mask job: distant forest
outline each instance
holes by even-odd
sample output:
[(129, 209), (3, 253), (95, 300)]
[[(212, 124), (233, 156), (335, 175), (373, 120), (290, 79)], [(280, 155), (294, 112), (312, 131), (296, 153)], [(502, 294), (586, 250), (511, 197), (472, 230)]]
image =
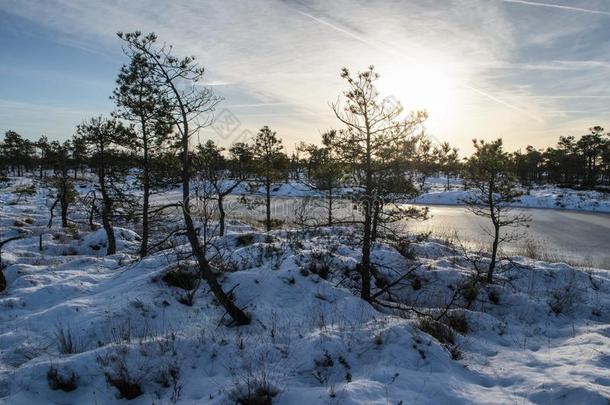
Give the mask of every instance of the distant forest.
[[(524, 187), (549, 184), (580, 189), (598, 189), (605, 192), (610, 185), (610, 133), (600, 126), (589, 128), (589, 133), (581, 136), (561, 136), (555, 147), (540, 149), (529, 146), (509, 154), (511, 164), (507, 167)], [(32, 141), (9, 129), (0, 143), (0, 176), (11, 174), (19, 176), (26, 172), (38, 171), (41, 178), (46, 170), (55, 170), (59, 166), (69, 169), (75, 178), (79, 171), (96, 167), (97, 154), (86, 146), (86, 142), (77, 134), (65, 142), (51, 141), (44, 135), (36, 141)], [(421, 181), (431, 176), (443, 175), (449, 178), (461, 177), (465, 159), (459, 157), (457, 149), (445, 142), (436, 146), (429, 138), (420, 135), (412, 137), (405, 159), (409, 161), (408, 167), (415, 172)], [(307, 177), (314, 182), (320, 163), (331, 164), (332, 155), (325, 153), (325, 146), (302, 144), (290, 155), (280, 148), (274, 158), (274, 167), (279, 178), (287, 180)], [(248, 171), (256, 166), (256, 157), (251, 153), (253, 144), (239, 143), (226, 150), (209, 141), (203, 145), (196, 145), (191, 152), (193, 161), (203, 165), (202, 161), (212, 157), (217, 169), (225, 168), (236, 179), (249, 175)], [(169, 181), (178, 181), (180, 173), (180, 151), (177, 145), (166, 145), (160, 153), (151, 154), (149, 158), (159, 177)], [(126, 168), (140, 166), (141, 159), (128, 138), (120, 145), (115, 144), (110, 152), (114, 166)], [(325, 136), (336, 132), (330, 130)]]

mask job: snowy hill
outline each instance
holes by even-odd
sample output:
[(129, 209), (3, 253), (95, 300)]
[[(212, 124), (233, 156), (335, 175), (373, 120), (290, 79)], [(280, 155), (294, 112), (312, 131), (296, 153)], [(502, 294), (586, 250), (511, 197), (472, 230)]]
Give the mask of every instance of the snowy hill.
[(215, 240), (222, 285), (252, 317), (252, 323), (244, 327), (226, 326), (227, 318), (206, 288), (193, 282), (193, 263), (182, 255), (187, 247), (160, 252), (139, 262), (136, 255), (138, 235), (128, 229), (116, 228), (119, 254), (103, 257), (105, 238), (100, 231), (67, 233), (55, 228), (43, 237), (41, 252), (39, 236), (48, 221), (46, 193), (40, 189), (15, 205), (11, 191), (0, 191), (2, 237), (21, 233), (27, 237), (5, 245), (2, 255), (8, 287), (0, 296), (0, 404), (60, 403), (90, 404), (128, 403), (165, 403), (202, 404), (248, 403), (247, 398), (281, 404), (408, 404), (511, 403), (544, 404), (607, 404), (610, 393), (610, 271), (574, 268), (564, 264), (536, 262), (520, 257), (504, 262), (496, 284), (474, 283), (475, 268), (462, 252), (433, 241), (412, 243), (406, 247), (377, 244), (372, 257), (382, 279), (393, 281), (403, 277), (389, 297), (378, 284), (379, 304), (372, 306), (357, 297), (358, 276), (355, 270), (359, 257), (356, 235), (349, 228), (275, 231), (268, 235), (246, 225), (232, 223), (227, 236)]

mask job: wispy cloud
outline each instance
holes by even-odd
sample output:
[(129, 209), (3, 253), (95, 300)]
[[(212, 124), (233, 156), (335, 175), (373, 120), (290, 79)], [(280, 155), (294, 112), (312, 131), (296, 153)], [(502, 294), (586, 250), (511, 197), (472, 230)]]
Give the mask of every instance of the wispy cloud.
[[(604, 59), (610, 52), (606, 39), (610, 33), (605, 17), (610, 12), (588, 8), (589, 3), (576, 0), (565, 6), (554, 0), (547, 2), (520, 0), (446, 0), (441, 6), (427, 0), (399, 1), (287, 1), (271, 0), (260, 2), (210, 0), (175, 2), (157, 2), (152, 0), (91, 2), (82, 0), (2, 0), (0, 9), (52, 29), (58, 42), (111, 55), (116, 60), (121, 60), (120, 44), (114, 32), (138, 29), (157, 32), (160, 38), (174, 44), (179, 54), (195, 54), (209, 72), (207, 84), (227, 99), (221, 107), (234, 109), (244, 127), (254, 130), (268, 123), (287, 139), (286, 144), (305, 139), (315, 142), (321, 129), (337, 125), (327, 105), (344, 90), (338, 71), (344, 66), (356, 71), (374, 63), (380, 72), (385, 94), (399, 96), (405, 105), (434, 102), (429, 128), (438, 137), (465, 146), (472, 137), (506, 136), (508, 143), (530, 142), (531, 137), (522, 134), (544, 132), (544, 127), (565, 124), (566, 131), (584, 123), (586, 118), (602, 121), (606, 116), (570, 112), (591, 110), (610, 93), (610, 72)], [(567, 11), (549, 13), (549, 8)], [(436, 76), (427, 75), (431, 71), (437, 71)]]
[(263, 107), (280, 106), (288, 106), (291, 104), (279, 102), (274, 102), (276, 103), (262, 103), (240, 104), (233, 104), (225, 105), (226, 108), (259, 108)]
[[(364, 37), (357, 35), (324, 20), (303, 12), (297, 11), (301, 14), (315, 21), (347, 36), (377, 49), (395, 56), (409, 59), (413, 63), (417, 62), (414, 59), (410, 58), (407, 50), (403, 50), (397, 47), (385, 46), (380, 45)], [(537, 115), (531, 113), (531, 112), (505, 100), (491, 93), (469, 83), (462, 81), (456, 82), (461, 86), (469, 90), (494, 102), (518, 112), (539, 122), (545, 121)]]
[(552, 8), (583, 13), (595, 14), (600, 15), (610, 16), (610, 12), (606, 11), (596, 10), (578, 7), (564, 5), (551, 3), (538, 2), (522, 0), (498, 0), (505, 3), (519, 4), (523, 5), (539, 7)]

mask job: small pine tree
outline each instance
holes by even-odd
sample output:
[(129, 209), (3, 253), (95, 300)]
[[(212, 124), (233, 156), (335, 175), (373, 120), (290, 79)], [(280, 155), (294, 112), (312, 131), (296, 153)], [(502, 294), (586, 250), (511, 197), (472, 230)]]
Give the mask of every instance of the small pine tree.
[(405, 209), (393, 199), (397, 192), (409, 194), (414, 192), (414, 187), (405, 175), (406, 164), (400, 153), (395, 153), (410, 143), (410, 139), (419, 128), (428, 115), (424, 112), (417, 112), (409, 115), (405, 118), (400, 117), (403, 111), (401, 105), (381, 98), (374, 84), (379, 76), (371, 65), (368, 70), (352, 75), (345, 67), (340, 74), (347, 83), (347, 89), (344, 93), (344, 104), (337, 103), (331, 104), (336, 118), (347, 127), (336, 134), (333, 144), (341, 161), (350, 166), (358, 204), (363, 214), (362, 258), (359, 266), (362, 284), (361, 289), (361, 298), (371, 302), (371, 275), (374, 270), (371, 261), (371, 252), (372, 244), (379, 235), (379, 231), (385, 224), (412, 217), (419, 218), (425, 217), (426, 213), (415, 208)]
[(127, 145), (133, 140), (134, 134), (132, 128), (125, 126), (116, 119), (107, 119), (100, 116), (84, 122), (77, 127), (77, 135), (91, 151), (91, 165), (96, 168), (98, 182), (103, 204), (101, 213), (103, 226), (107, 236), (107, 255), (116, 254), (116, 242), (113, 229), (113, 222), (116, 186), (114, 188), (113, 176), (116, 172), (112, 168), (117, 163), (115, 149), (117, 145)]
[[(172, 54), (173, 50), (172, 46), (158, 46), (156, 33), (145, 35), (137, 31), (132, 33), (117, 33), (118, 37), (125, 42), (124, 52), (132, 59), (138, 55), (142, 57), (150, 68), (150, 77), (152, 85), (156, 87), (169, 103), (172, 126), (177, 130), (180, 137), (182, 198), (181, 206), (187, 238), (194, 256), (198, 264), (201, 276), (205, 279), (213, 294), (236, 324), (242, 325), (249, 324), (251, 320), (244, 311), (238, 307), (224, 291), (212, 269), (206, 254), (207, 245), (200, 242), (191, 213), (190, 190), (191, 168), (190, 138), (212, 122), (212, 113), (221, 99), (208, 88), (194, 85), (203, 79), (205, 71), (191, 55), (180, 59)], [(193, 86), (183, 86), (186, 81)]]
[(333, 226), (333, 207), (335, 200), (337, 190), (341, 185), (344, 175), (345, 164), (341, 162), (337, 154), (337, 151), (333, 144), (337, 135), (337, 130), (331, 130), (322, 134), (322, 146), (311, 144), (300, 144), (299, 150), (305, 152), (308, 156), (306, 163), (307, 175), (310, 183), (316, 189), (325, 193), (327, 206), (327, 226)]
[(527, 215), (520, 213), (514, 213), (509, 204), (515, 200), (521, 193), (517, 190), (517, 184), (511, 168), (511, 161), (508, 153), (503, 150), (502, 138), (491, 142), (473, 139), (475, 152), (467, 161), (464, 174), (466, 187), (473, 190), (474, 194), (464, 201), (471, 212), (480, 217), (487, 218), (491, 221), (493, 228), (491, 235), (493, 239), (491, 254), (487, 277), (489, 283), (493, 282), (493, 276), (497, 261), (498, 249), (501, 243), (509, 240), (515, 236), (510, 233), (502, 234), (502, 229), (508, 227), (515, 227), (527, 224), (530, 219)]
[(149, 220), (150, 198), (152, 191), (154, 173), (152, 160), (170, 146), (176, 142), (175, 136), (171, 136), (173, 131), (171, 108), (169, 101), (154, 82), (153, 67), (142, 53), (134, 53), (130, 59), (130, 63), (122, 67), (118, 76), (112, 98), (116, 102), (118, 110), (113, 114), (122, 119), (132, 122), (137, 129), (133, 144), (139, 155), (139, 160), (142, 170), (140, 177), (143, 190), (141, 214), (142, 220), (142, 237), (140, 247), (140, 257), (148, 256), (148, 248), (150, 228)]
[(210, 139), (204, 144), (197, 145), (195, 157), (196, 165), (199, 169), (205, 189), (212, 187), (212, 193), (216, 196), (219, 218), (219, 235), (223, 236), (225, 232), (226, 212), (224, 204), (225, 198), (243, 182), (244, 178), (239, 176), (233, 176), (230, 169), (230, 162), (222, 153), (226, 150), (218, 146)]
[(252, 152), (255, 164), (255, 171), (265, 190), (265, 200), (266, 214), (265, 225), (268, 233), (272, 227), (271, 208), (271, 190), (274, 183), (284, 178), (286, 173), (288, 159), (284, 153), (281, 139), (277, 137), (276, 132), (271, 130), (268, 126), (264, 126), (256, 135), (252, 148)]
[[(53, 185), (56, 191), (57, 197), (53, 207), (59, 202), (60, 205), (62, 228), (68, 227), (68, 213), (69, 205), (75, 201), (76, 197), (76, 192), (73, 181), (70, 177), (69, 172), (73, 163), (72, 159), (70, 158), (72, 145), (70, 141), (66, 141), (61, 145), (58, 141), (54, 141), (49, 144), (49, 149), (47, 153), (48, 164), (52, 167), (54, 172)], [(49, 226), (51, 225), (53, 208), (51, 208), (51, 218), (49, 221)]]

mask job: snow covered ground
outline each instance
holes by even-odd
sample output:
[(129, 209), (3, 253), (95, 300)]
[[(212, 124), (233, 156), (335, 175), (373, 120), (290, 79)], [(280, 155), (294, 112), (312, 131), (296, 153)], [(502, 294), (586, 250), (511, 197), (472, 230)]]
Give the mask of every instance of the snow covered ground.
[[(603, 193), (595, 191), (580, 191), (549, 186), (536, 186), (529, 190), (523, 189), (523, 195), (510, 205), (517, 207), (532, 208), (563, 209), (584, 211), (601, 212), (610, 212), (610, 193)], [(452, 180), (450, 190), (445, 190), (446, 179), (442, 178), (430, 178), (426, 186), (427, 191), (415, 199), (414, 202), (421, 204), (456, 205), (462, 204), (464, 200), (472, 196), (468, 191), (464, 190), (459, 181)]]
[[(523, 189), (523, 195), (510, 205), (517, 207), (530, 208), (564, 209), (571, 210), (610, 213), (610, 193), (605, 193), (594, 191), (581, 191), (550, 186), (536, 186), (529, 190)], [(434, 205), (460, 205), (472, 195), (469, 191), (464, 190), (460, 180), (450, 179), (450, 188), (446, 190), (447, 179), (433, 177), (426, 180), (425, 191), (411, 202), (419, 204)], [(303, 182), (291, 181), (276, 184), (271, 193), (277, 197), (315, 197), (324, 195), (310, 188)], [(244, 183), (234, 190), (234, 194), (247, 194), (251, 191), (248, 184)], [(349, 193), (352, 189), (342, 189), (339, 194)], [(265, 192), (261, 186), (257, 191), (260, 195)]]
[(432, 240), (399, 247), (377, 244), (372, 257), (382, 279), (391, 282), (408, 273), (391, 294), (379, 294), (380, 304), (372, 307), (355, 296), (359, 278), (354, 270), (359, 258), (356, 236), (351, 229), (281, 230), (267, 235), (244, 224), (231, 223), (228, 235), (215, 241), (218, 251), (212, 259), (225, 270), (220, 279), (225, 290), (232, 290), (238, 304), (252, 316), (251, 326), (225, 327), (226, 318), (204, 285), (195, 292), (193, 305), (186, 305), (190, 283), (172, 276), (193, 268), (193, 263), (179, 255), (187, 249), (179, 247), (137, 261), (138, 235), (128, 229), (116, 228), (119, 253), (105, 258), (105, 237), (100, 231), (47, 229), (49, 199), (44, 189), (18, 197), (13, 188), (0, 189), (0, 239), (20, 234), (26, 236), (3, 247), (2, 260), (9, 288), (0, 294), (0, 404), (64, 403), (81, 404), (128, 403), (121, 395), (137, 395), (130, 403), (234, 404), (250, 393), (268, 393), (274, 404), (507, 404), (607, 404), (610, 397), (610, 271), (533, 261), (519, 256), (503, 263), (495, 284), (473, 283), (474, 267), (463, 253)]
[[(510, 205), (515, 207), (526, 208), (561, 209), (591, 212), (610, 213), (610, 193), (604, 193), (596, 191), (586, 191), (562, 188), (551, 186), (535, 186), (530, 189), (522, 189), (523, 195)], [(446, 189), (447, 179), (443, 177), (431, 177), (426, 180), (423, 193), (409, 202), (425, 205), (463, 205), (463, 201), (471, 196), (471, 192), (464, 190), (461, 179), (449, 179), (449, 189)], [(272, 187), (271, 194), (275, 197), (293, 198), (312, 197), (323, 197), (327, 195), (310, 186), (304, 181), (291, 180), (277, 183)], [(232, 194), (239, 195), (264, 195), (265, 191), (263, 186), (252, 183), (242, 182), (234, 189)], [(81, 181), (77, 190), (84, 195), (92, 188), (91, 183)], [(336, 191), (337, 196), (348, 196), (353, 192), (353, 188), (346, 187)], [(127, 182), (131, 185), (130, 189), (134, 188), (137, 183), (135, 176), (129, 176)], [(176, 197), (180, 197), (180, 188), (171, 191)], [(15, 180), (28, 184), (30, 180), (25, 178)], [(227, 188), (234, 182), (228, 179)]]

